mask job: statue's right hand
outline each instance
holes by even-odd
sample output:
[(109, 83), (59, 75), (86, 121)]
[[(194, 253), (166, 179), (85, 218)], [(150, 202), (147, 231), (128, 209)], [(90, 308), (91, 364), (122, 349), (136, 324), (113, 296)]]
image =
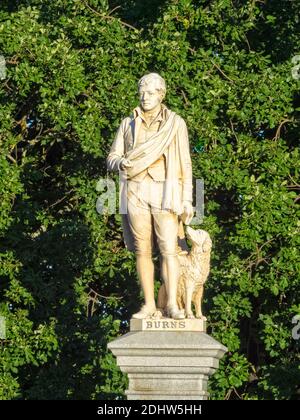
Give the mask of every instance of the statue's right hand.
[(119, 168), (122, 170), (123, 170), (127, 168), (131, 168), (133, 165), (131, 161), (125, 158), (122, 158), (120, 164)]

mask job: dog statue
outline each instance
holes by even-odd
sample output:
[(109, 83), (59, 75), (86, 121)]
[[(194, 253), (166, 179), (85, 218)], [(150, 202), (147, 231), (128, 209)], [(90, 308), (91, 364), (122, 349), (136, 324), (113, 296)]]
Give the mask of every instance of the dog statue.
[[(189, 226), (186, 227), (186, 237), (191, 241), (192, 245), (190, 252), (186, 251), (181, 251), (178, 255), (180, 266), (180, 272), (177, 290), (177, 302), (179, 309), (184, 310), (185, 316), (187, 318), (193, 319), (194, 317), (192, 310), (192, 303), (194, 304), (196, 315), (196, 317), (206, 321), (206, 316), (203, 316), (201, 307), (203, 295), (203, 288), (209, 274), (210, 266), (210, 258), (212, 243), (209, 233), (201, 229), (195, 230)], [(167, 298), (165, 286), (163, 285), (159, 288), (157, 306), (162, 313), (165, 313)]]

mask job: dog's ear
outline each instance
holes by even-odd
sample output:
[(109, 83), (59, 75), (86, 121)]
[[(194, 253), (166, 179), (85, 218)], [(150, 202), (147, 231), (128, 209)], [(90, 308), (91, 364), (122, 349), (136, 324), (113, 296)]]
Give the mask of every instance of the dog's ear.
[(209, 252), (211, 250), (212, 246), (212, 242), (209, 236), (208, 236), (203, 244), (203, 248), (202, 246), (203, 252)]
[(201, 229), (199, 229), (195, 231), (196, 234), (199, 239), (200, 244), (201, 243), (204, 243), (208, 234), (207, 233), (207, 232)]

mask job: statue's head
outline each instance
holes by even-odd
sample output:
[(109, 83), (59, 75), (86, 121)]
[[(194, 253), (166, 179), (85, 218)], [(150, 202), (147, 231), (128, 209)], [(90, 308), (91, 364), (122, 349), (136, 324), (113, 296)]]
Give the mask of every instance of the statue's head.
[(165, 81), (159, 74), (155, 73), (152, 73), (145, 75), (139, 80), (138, 85), (138, 89), (140, 100), (140, 104), (142, 108), (146, 111), (150, 111), (163, 101), (166, 93), (166, 85)]

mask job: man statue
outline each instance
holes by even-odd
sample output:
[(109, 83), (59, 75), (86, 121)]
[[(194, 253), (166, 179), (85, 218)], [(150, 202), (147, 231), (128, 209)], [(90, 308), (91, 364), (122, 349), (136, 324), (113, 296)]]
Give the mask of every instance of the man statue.
[(176, 301), (177, 285), (179, 277), (178, 244), (181, 229), (181, 236), (183, 231), (182, 223), (189, 224), (193, 217), (192, 194), (192, 170), (187, 129), (184, 120), (174, 112), (170, 111), (162, 102), (166, 93), (166, 85), (164, 79), (156, 73), (151, 73), (142, 77), (138, 83), (140, 105), (134, 109), (133, 114), (122, 121), (107, 159), (107, 168), (111, 171), (119, 171), (121, 183), (120, 191), (121, 199), (126, 204), (126, 214), (122, 214), (123, 231), (125, 243), (128, 249), (135, 252), (137, 272), (143, 290), (145, 303), (139, 311), (132, 318), (142, 319), (154, 316), (157, 312), (154, 296), (154, 266), (152, 258), (152, 253), (156, 242), (159, 249), (161, 258), (161, 275), (165, 284), (167, 295), (167, 316), (174, 319), (181, 319), (185, 317), (183, 312), (179, 310)]

